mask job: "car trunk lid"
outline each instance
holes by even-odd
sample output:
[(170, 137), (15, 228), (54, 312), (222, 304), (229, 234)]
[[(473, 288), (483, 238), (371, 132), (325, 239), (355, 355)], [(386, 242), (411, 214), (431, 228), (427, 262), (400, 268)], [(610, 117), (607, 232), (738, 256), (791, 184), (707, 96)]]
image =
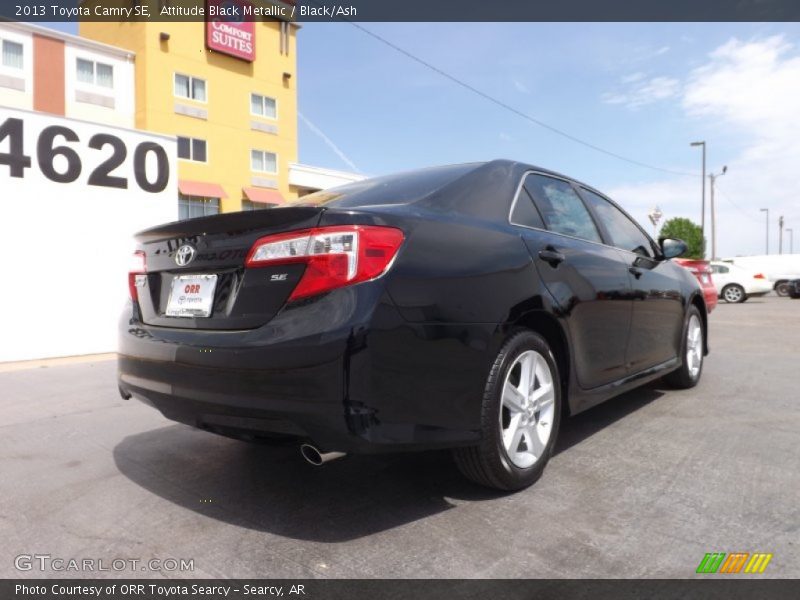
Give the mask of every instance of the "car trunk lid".
[(305, 206), (222, 214), (170, 223), (140, 232), (134, 237), (145, 254), (146, 274), (138, 279), (137, 296), (143, 322), (149, 325), (190, 329), (251, 329), (267, 323), (282, 307), (302, 276), (305, 264), (287, 264), (245, 270), (245, 260), (254, 242), (265, 235), (316, 227), (326, 208)]

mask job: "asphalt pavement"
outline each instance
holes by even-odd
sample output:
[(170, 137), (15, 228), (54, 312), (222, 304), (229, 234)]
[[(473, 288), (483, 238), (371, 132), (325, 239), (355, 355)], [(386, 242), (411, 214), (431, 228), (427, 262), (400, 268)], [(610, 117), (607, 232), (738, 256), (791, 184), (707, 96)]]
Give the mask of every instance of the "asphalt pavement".
[[(316, 468), (303, 462), (297, 449), (253, 446), (171, 423), (150, 407), (118, 397), (113, 360), (48, 365), (0, 373), (0, 577), (232, 577), (241, 578), (370, 577), (413, 578), (478, 577), (692, 577), (706, 552), (768, 552), (774, 555), (762, 577), (800, 577), (800, 301), (768, 296), (739, 305), (721, 304), (710, 317), (711, 349), (699, 387), (676, 392), (660, 385), (647, 386), (563, 422), (556, 453), (540, 481), (528, 490), (508, 495), (481, 489), (462, 479), (446, 451), (406, 455), (350, 457)], [(150, 560), (191, 559), (194, 571), (173, 570), (174, 562), (144, 572), (140, 562)], [(53, 560), (56, 567), (69, 568), (69, 559), (96, 561), (88, 570), (55, 570)], [(127, 562), (120, 572), (111, 567), (114, 559)]]

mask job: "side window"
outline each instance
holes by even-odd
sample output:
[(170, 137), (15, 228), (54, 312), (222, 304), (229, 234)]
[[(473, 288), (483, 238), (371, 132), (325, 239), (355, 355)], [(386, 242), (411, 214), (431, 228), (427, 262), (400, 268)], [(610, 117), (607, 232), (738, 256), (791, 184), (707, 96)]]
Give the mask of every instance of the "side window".
[(717, 268), (719, 273), (729, 273), (730, 269), (728, 267), (720, 266), (718, 267)]
[(651, 242), (633, 221), (606, 199), (588, 190), (581, 188), (582, 193), (587, 201), (592, 207), (611, 237), (611, 243), (618, 248), (648, 257), (653, 258), (654, 254)]
[(524, 188), (533, 199), (546, 227), (551, 231), (596, 242), (602, 241), (597, 229), (585, 205), (568, 182), (542, 175), (532, 174), (525, 181)]
[(542, 229), (544, 228), (544, 224), (531, 195), (524, 184), (520, 189), (511, 216), (511, 221), (513, 224)]

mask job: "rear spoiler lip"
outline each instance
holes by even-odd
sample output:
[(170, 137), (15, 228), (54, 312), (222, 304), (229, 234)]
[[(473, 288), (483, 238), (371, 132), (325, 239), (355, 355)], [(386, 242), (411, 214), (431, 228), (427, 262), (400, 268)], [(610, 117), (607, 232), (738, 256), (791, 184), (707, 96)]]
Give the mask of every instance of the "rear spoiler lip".
[(189, 238), (208, 234), (231, 233), (278, 227), (284, 225), (289, 226), (293, 223), (303, 223), (317, 215), (319, 221), (327, 208), (316, 206), (306, 206), (304, 207), (291, 207), (242, 212), (224, 213), (171, 222), (143, 230), (134, 234), (134, 239), (140, 243), (149, 243), (174, 239)]

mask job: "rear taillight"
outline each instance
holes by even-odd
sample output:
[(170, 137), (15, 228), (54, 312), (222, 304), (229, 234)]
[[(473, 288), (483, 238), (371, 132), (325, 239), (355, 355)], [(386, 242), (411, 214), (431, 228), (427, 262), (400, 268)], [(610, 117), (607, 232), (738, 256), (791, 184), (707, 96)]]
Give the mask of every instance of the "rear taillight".
[(245, 263), (247, 267), (261, 267), (279, 264), (302, 263), (306, 265), (304, 274), (290, 296), (289, 301), (318, 294), (349, 285), (373, 279), (383, 274), (391, 264), (404, 238), (402, 231), (396, 228), (377, 226), (332, 226), (291, 232), (267, 236), (256, 241), (249, 253)]
[(128, 279), (130, 296), (133, 301), (138, 301), (138, 288), (144, 285), (146, 278), (146, 256), (144, 251), (136, 251), (131, 257)]
[(766, 279), (764, 275), (762, 273), (758, 273), (753, 276), (755, 280), (756, 279)]

